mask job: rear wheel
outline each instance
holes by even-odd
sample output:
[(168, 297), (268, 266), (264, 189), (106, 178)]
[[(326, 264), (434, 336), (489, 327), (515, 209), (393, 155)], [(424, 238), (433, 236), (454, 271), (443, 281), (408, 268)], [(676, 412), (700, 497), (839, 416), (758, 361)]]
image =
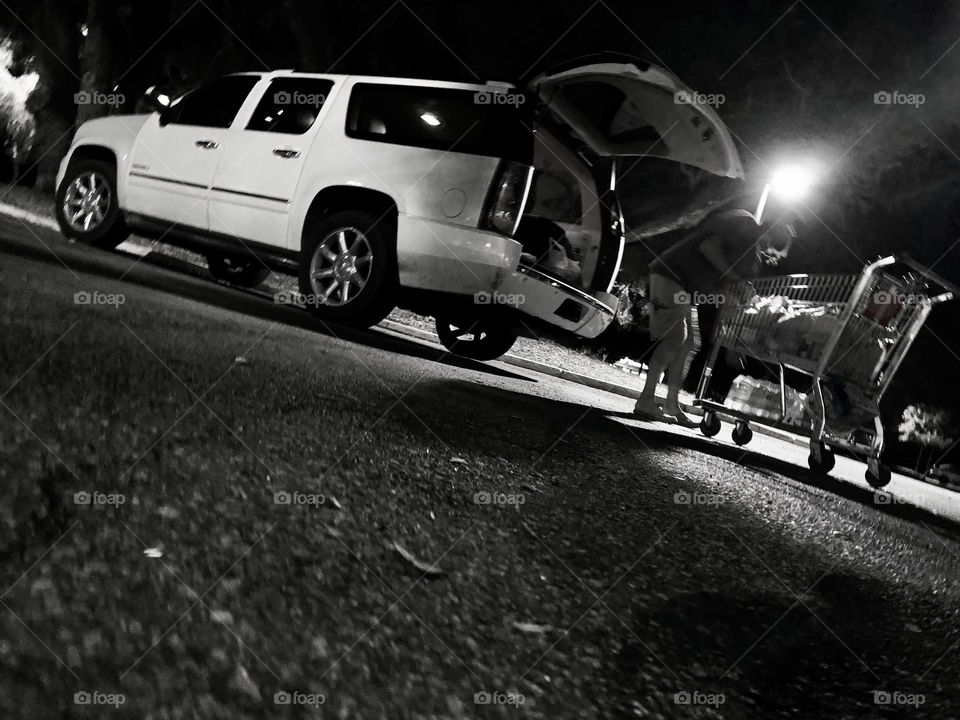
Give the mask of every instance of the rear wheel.
[(812, 446), (811, 451), (808, 457), (808, 466), (815, 472), (823, 474), (829, 474), (835, 466), (836, 460), (835, 453), (823, 443), (819, 443), (819, 445), (816, 449), (817, 453)]
[(865, 473), (865, 478), (868, 484), (874, 488), (881, 488), (886, 486), (891, 481), (891, 470), (888, 466), (878, 465), (876, 469), (872, 468), (868, 462), (868, 467)]
[(436, 332), (443, 345), (451, 352), (457, 355), (481, 361), (493, 360), (507, 353), (516, 341), (517, 335), (498, 327), (493, 321), (486, 319), (453, 320), (442, 318), (436, 318)]
[(109, 162), (91, 159), (82, 159), (71, 163), (56, 193), (55, 208), (58, 224), (66, 237), (97, 247), (112, 249), (130, 236), (120, 211), (116, 186), (116, 167)]
[(709, 411), (705, 413), (700, 425), (700, 429), (702, 434), (707, 437), (715, 437), (720, 431), (722, 426), (719, 417), (713, 412)]
[(207, 255), (208, 267), (211, 275), (218, 280), (244, 287), (252, 288), (262, 283), (270, 274), (270, 270), (257, 260), (252, 258), (248, 259), (222, 255)]
[(322, 320), (367, 328), (383, 320), (395, 306), (395, 297), (398, 284), (394, 232), (387, 220), (362, 211), (343, 211), (330, 215), (305, 234), (300, 263), (299, 282), (308, 310)]

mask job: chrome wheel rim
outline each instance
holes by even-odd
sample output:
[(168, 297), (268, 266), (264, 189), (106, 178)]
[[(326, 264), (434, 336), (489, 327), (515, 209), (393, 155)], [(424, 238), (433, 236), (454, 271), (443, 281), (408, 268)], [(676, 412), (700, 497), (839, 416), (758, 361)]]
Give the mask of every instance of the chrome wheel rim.
[(362, 231), (354, 227), (344, 227), (332, 231), (321, 240), (313, 254), (309, 270), (310, 284), (318, 303), (329, 306), (344, 306), (355, 300), (369, 281), (373, 266), (373, 255), (370, 242)]
[(70, 228), (76, 231), (86, 233), (92, 232), (102, 225), (109, 210), (112, 199), (112, 192), (105, 176), (95, 171), (88, 171), (79, 175), (72, 181), (65, 194), (63, 204), (63, 214)]
[(224, 257), (222, 260), (222, 266), (225, 272), (232, 275), (236, 275), (241, 273), (248, 269), (253, 264), (249, 261), (237, 260), (230, 257)]
[(472, 323), (466, 322), (453, 322), (447, 321), (447, 331), (452, 338), (452, 342), (456, 345), (463, 344), (477, 344), (485, 342), (490, 337), (490, 331), (481, 323), (477, 321)]

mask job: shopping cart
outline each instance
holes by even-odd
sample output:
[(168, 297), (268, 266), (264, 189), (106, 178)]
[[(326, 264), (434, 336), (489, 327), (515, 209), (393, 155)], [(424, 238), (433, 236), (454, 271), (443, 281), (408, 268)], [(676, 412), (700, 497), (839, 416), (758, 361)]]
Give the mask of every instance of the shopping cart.
[[(890, 469), (880, 460), (884, 445), (879, 403), (934, 305), (960, 294), (954, 286), (909, 258), (888, 257), (867, 265), (860, 275), (822, 274), (768, 277), (739, 285), (720, 309), (714, 332), (714, 343), (697, 389), (697, 402), (705, 411), (700, 430), (710, 438), (721, 430), (720, 416), (734, 420), (733, 441), (744, 446), (752, 437), (751, 422), (785, 429), (810, 438), (809, 468), (827, 474), (835, 465), (834, 448), (841, 448), (867, 459), (866, 479), (873, 487), (882, 487), (890, 481)], [(779, 368), (779, 407), (773, 412), (739, 404), (736, 409), (708, 397), (711, 380), (721, 347)], [(795, 413), (788, 422), (788, 394), (795, 393), (786, 384), (787, 369), (812, 378), (804, 415), (798, 423)]]

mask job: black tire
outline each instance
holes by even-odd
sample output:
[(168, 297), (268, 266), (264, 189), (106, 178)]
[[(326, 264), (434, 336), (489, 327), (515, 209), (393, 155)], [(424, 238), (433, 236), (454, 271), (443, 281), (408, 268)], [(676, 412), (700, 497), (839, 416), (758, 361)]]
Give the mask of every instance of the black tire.
[(508, 352), (517, 340), (517, 335), (499, 328), (491, 321), (484, 319), (462, 320), (453, 320), (442, 318), (436, 318), (436, 331), (441, 342), (450, 352), (463, 357), (483, 361), (495, 360)]
[(242, 287), (251, 288), (258, 286), (269, 277), (271, 271), (255, 258), (244, 259), (235, 256), (213, 255), (207, 256), (209, 270), (212, 276), (219, 280)]
[(747, 425), (738, 423), (734, 428), (732, 435), (733, 440), (739, 447), (747, 444), (752, 440), (753, 432), (751, 428)]
[[(128, 238), (130, 234), (119, 208), (116, 177), (117, 171), (114, 164), (102, 160), (90, 159), (80, 159), (70, 164), (55, 196), (55, 208), (57, 221), (63, 234), (67, 237), (92, 246), (111, 250)], [(66, 203), (70, 202), (71, 207), (78, 207), (74, 204), (73, 185), (81, 178), (92, 175), (101, 179), (108, 191), (109, 196), (100, 221), (88, 230), (73, 224), (67, 214)]]
[[(369, 327), (383, 320), (395, 307), (398, 288), (395, 227), (387, 219), (364, 211), (347, 210), (334, 213), (305, 230), (300, 260), (299, 285), (308, 310), (321, 320), (358, 327)], [(339, 268), (338, 262), (349, 260), (350, 252), (338, 255), (335, 261), (326, 260), (321, 251), (328, 242), (336, 241), (340, 232), (350, 232), (352, 238), (354, 230), (362, 235), (366, 244), (363, 250), (365, 257), (369, 257), (369, 267), (353, 262), (353, 275), (347, 279), (348, 297), (344, 302), (340, 297), (344, 287), (336, 277), (311, 280), (312, 268), (318, 272), (326, 272), (328, 268), (320, 269), (325, 261)], [(335, 279), (338, 284), (331, 300), (324, 300), (324, 282), (328, 287)], [(361, 278), (363, 284), (351, 297), (349, 291)], [(361, 251), (357, 250), (354, 259), (358, 259)], [(341, 272), (331, 266), (331, 272)]]
[(870, 470), (869, 465), (865, 473), (865, 478), (868, 484), (874, 488), (882, 488), (889, 484), (891, 477), (891, 469), (887, 466), (881, 465), (878, 467), (879, 475), (876, 475)]
[(700, 430), (703, 435), (709, 438), (716, 436), (720, 431), (722, 427), (722, 424), (717, 414), (709, 411), (705, 413), (700, 425)]
[(820, 450), (820, 460), (818, 461), (812, 452), (808, 456), (808, 466), (813, 471), (825, 475), (830, 473), (836, 465), (836, 458), (835, 454), (829, 447), (823, 446)]

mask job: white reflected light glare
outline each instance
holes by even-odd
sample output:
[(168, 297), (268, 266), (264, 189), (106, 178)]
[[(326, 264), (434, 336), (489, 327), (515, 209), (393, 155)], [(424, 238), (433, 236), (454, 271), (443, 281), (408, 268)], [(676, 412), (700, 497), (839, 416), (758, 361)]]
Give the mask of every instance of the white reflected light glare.
[(816, 182), (816, 173), (812, 167), (801, 165), (789, 165), (779, 168), (773, 175), (770, 182), (772, 194), (780, 200), (791, 203), (803, 200), (810, 192)]
[(803, 201), (808, 195), (819, 179), (817, 170), (814, 166), (807, 164), (790, 164), (779, 167), (771, 176), (769, 181), (765, 186), (757, 210), (756, 217), (758, 223), (762, 222), (763, 215), (769, 198), (773, 196), (782, 203), (789, 205)]

